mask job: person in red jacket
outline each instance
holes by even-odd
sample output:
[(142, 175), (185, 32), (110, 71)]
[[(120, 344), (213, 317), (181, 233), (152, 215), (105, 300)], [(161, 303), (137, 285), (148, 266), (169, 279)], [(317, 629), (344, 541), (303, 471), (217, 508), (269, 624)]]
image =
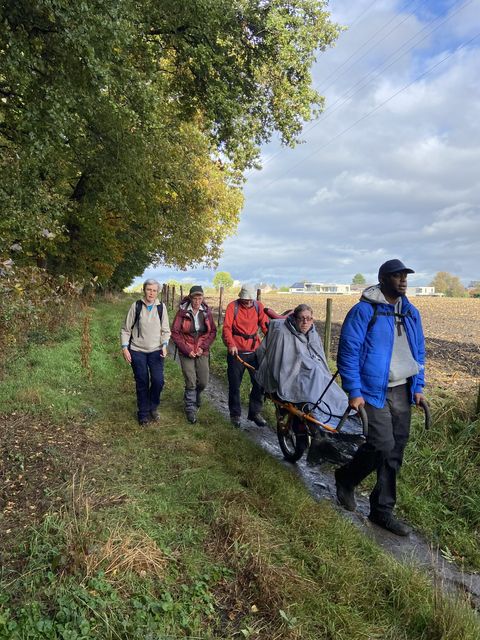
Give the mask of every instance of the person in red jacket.
[[(240, 396), (240, 386), (246, 366), (237, 359), (237, 355), (245, 362), (255, 368), (257, 367), (256, 351), (260, 344), (259, 329), (266, 335), (268, 319), (264, 311), (263, 305), (255, 299), (255, 293), (251, 287), (243, 285), (237, 299), (228, 304), (225, 313), (222, 336), (228, 350), (227, 359), (227, 372), (229, 387), (229, 407), (231, 423), (236, 427), (240, 426), (241, 407)], [(248, 419), (254, 422), (259, 426), (264, 426), (266, 422), (260, 413), (263, 406), (263, 391), (254, 378), (254, 371), (248, 369), (252, 385), (249, 401)]]
[(202, 287), (197, 285), (190, 288), (189, 295), (182, 300), (173, 322), (171, 336), (179, 351), (181, 366), (185, 381), (184, 402), (186, 416), (188, 421), (193, 424), (197, 419), (197, 412), (201, 402), (201, 393), (208, 383), (209, 375), (209, 349), (216, 336), (216, 326), (210, 309), (204, 301), (204, 293)]

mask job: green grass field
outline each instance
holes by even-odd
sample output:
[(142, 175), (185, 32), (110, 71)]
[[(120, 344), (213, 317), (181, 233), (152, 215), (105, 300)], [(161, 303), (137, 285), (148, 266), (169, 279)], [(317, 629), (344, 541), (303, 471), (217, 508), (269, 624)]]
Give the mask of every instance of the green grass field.
[[(2, 564), (0, 579), (0, 639), (82, 639), (233, 638), (361, 640), (478, 640), (480, 624), (467, 602), (443, 596), (424, 575), (410, 566), (400, 565), (363, 536), (328, 503), (316, 503), (296, 477), (256, 447), (218, 415), (214, 407), (202, 407), (197, 425), (188, 425), (182, 411), (183, 378), (176, 363), (167, 361), (161, 425), (141, 430), (136, 423), (133, 378), (119, 351), (118, 329), (130, 301), (124, 299), (97, 303), (89, 325), (80, 316), (78, 326), (62, 342), (34, 347), (12, 365), (0, 391), (3, 415), (2, 476), (10, 490), (2, 494), (5, 504), (0, 521)], [(402, 509), (411, 514), (417, 501), (411, 491), (415, 465), (425, 461), (412, 456), (403, 479)], [(222, 348), (219, 344), (213, 359), (221, 367)], [(430, 439), (417, 454), (427, 457)], [(452, 514), (438, 514), (438, 520), (452, 521)], [(435, 524), (435, 536), (443, 535)]]

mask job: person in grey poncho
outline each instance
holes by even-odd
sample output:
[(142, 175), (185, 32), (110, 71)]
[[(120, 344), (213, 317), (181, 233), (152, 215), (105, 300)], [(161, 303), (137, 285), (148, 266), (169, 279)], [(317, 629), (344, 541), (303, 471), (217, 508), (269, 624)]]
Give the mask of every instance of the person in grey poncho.
[[(281, 399), (295, 404), (316, 403), (332, 378), (325, 355), (322, 343), (314, 324), (312, 308), (305, 304), (301, 304), (294, 309), (293, 314), (285, 319), (271, 321), (266, 337), (257, 351), (259, 364), (256, 376), (257, 381), (267, 393), (275, 393)], [(326, 393), (319, 408), (315, 413), (315, 418), (333, 425), (337, 423), (347, 408), (348, 402), (346, 395), (337, 384), (333, 382)]]

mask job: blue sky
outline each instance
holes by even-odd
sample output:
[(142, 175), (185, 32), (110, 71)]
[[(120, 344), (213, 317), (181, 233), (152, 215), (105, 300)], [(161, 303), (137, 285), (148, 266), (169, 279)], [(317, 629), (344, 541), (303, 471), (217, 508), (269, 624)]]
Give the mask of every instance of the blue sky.
[[(428, 284), (437, 271), (449, 271), (466, 283), (480, 278), (480, 84), (477, 77), (480, 66), (480, 0), (451, 1), (391, 0), (331, 0), (329, 7), (333, 20), (349, 27), (340, 37), (335, 47), (319, 55), (313, 70), (313, 84), (326, 98), (325, 111), (316, 122), (306, 124), (302, 144), (293, 149), (281, 148), (275, 140), (262, 150), (263, 170), (249, 173), (245, 191), (245, 205), (237, 233), (226, 241), (218, 270), (228, 271), (236, 279), (253, 283), (263, 281), (286, 285), (302, 279), (324, 282), (349, 282), (357, 271), (373, 281), (379, 265), (388, 258), (399, 257), (417, 272), (409, 278), (413, 284)], [(148, 269), (137, 281), (147, 277), (209, 283), (215, 271), (202, 269), (180, 272), (160, 266)]]

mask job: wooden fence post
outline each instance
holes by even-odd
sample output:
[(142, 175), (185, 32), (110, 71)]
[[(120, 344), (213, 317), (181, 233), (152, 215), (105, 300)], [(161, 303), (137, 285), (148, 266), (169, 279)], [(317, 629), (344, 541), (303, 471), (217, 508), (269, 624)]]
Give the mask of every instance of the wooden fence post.
[(162, 285), (161, 300), (161, 302), (164, 303), (166, 299), (166, 286), (167, 286), (164, 282)]
[(260, 288), (258, 288), (256, 293), (256, 297), (257, 301), (261, 301), (261, 293), (262, 293)]
[(222, 323), (222, 315), (223, 309), (222, 311), (223, 299), (224, 288), (225, 287), (221, 286), (219, 292), (218, 314), (218, 319), (217, 323), (219, 327)]
[(180, 302), (182, 301), (184, 296), (183, 295), (183, 287), (184, 286), (180, 285)]
[(167, 309), (169, 305), (170, 293), (170, 286), (167, 282), (166, 287), (166, 300), (165, 302)]
[(175, 293), (175, 285), (172, 286), (171, 304), (171, 308), (174, 309)]
[(332, 298), (327, 298), (325, 327), (324, 332), (324, 348), (327, 361), (330, 357), (331, 339), (331, 329), (332, 307)]

